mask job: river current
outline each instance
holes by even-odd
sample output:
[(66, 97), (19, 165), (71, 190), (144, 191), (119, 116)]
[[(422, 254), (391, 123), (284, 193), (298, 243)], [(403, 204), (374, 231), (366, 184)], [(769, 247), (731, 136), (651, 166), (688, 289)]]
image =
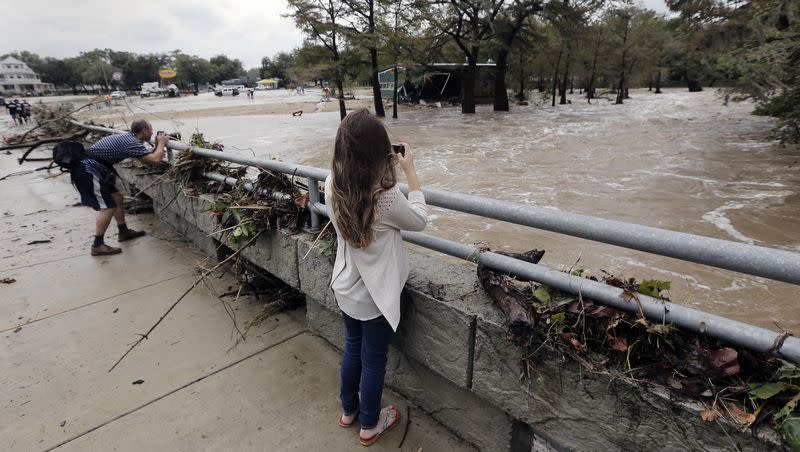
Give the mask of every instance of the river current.
[[(422, 185), (745, 243), (800, 252), (800, 149), (783, 146), (767, 137), (773, 120), (750, 115), (752, 104), (731, 102), (728, 106), (714, 89), (695, 94), (676, 89), (658, 95), (635, 89), (623, 106), (600, 99), (590, 105), (576, 94), (572, 104), (553, 107), (548, 105), (514, 106), (509, 113), (494, 113), (489, 106), (480, 106), (474, 115), (463, 116), (457, 108), (427, 108), (401, 113), (400, 119), (386, 119), (394, 141), (407, 141), (413, 146)], [(522, 251), (534, 248), (547, 250), (542, 263), (557, 269), (581, 268), (598, 277), (605, 271), (619, 276), (672, 281), (669, 297), (676, 302), (773, 329), (778, 326), (796, 334), (800, 333), (797, 286), (477, 217), (431, 207), (429, 233), (467, 243), (482, 243), (499, 250)], [(180, 129), (186, 138), (197, 128), (208, 138), (223, 141), (227, 150), (327, 168), (339, 119), (334, 103), (329, 103), (328, 111), (295, 117), (290, 115), (208, 116), (176, 121), (153, 121), (157, 129)]]

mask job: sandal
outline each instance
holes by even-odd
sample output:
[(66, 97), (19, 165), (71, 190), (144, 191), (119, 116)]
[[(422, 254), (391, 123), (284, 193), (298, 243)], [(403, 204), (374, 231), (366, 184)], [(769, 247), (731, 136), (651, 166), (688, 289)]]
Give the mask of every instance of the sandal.
[(350, 423), (345, 423), (343, 420), (345, 414), (340, 415), (338, 422), (340, 427), (345, 428), (347, 428), (355, 424), (358, 419), (358, 410), (356, 410), (353, 414), (354, 418), (353, 419)]
[(394, 419), (390, 421), (390, 417), (388, 414), (385, 418), (383, 424), (383, 428), (377, 433), (369, 438), (365, 438), (359, 435), (359, 439), (362, 446), (370, 446), (376, 442), (381, 436), (390, 430), (399, 423), (400, 419), (399, 413), (394, 405), (390, 405), (386, 407), (386, 411), (387, 410), (395, 413)]

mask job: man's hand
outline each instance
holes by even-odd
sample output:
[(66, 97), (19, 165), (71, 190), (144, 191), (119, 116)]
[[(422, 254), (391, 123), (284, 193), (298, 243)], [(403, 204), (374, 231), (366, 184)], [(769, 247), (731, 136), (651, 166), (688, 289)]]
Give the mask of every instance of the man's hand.
[(153, 165), (159, 164), (162, 162), (167, 143), (169, 140), (169, 136), (165, 133), (159, 133), (156, 138), (156, 144), (155, 148), (153, 152), (142, 157), (140, 159), (142, 162)]
[(156, 145), (166, 146), (169, 140), (169, 136), (165, 133), (162, 133), (157, 136), (156, 141)]

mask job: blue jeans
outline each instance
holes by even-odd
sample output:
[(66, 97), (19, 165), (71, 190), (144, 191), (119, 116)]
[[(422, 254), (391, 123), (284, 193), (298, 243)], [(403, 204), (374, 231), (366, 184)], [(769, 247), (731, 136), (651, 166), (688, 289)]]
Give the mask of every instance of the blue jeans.
[(383, 316), (367, 321), (356, 320), (342, 312), (344, 327), (344, 352), (340, 372), (341, 381), (340, 394), (344, 415), (352, 415), (358, 408), (359, 414), (359, 421), (362, 428), (369, 429), (377, 426), (381, 407), (381, 399), (386, 371), (388, 347), (394, 333), (391, 327)]

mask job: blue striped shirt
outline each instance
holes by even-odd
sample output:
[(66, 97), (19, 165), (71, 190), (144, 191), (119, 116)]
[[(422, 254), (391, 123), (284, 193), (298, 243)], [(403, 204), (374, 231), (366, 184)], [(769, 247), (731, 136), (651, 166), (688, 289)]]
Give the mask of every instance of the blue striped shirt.
[(99, 179), (104, 179), (108, 176), (111, 166), (128, 158), (140, 158), (151, 153), (136, 136), (129, 132), (124, 134), (116, 134), (100, 139), (87, 150), (88, 158), (82, 161), (82, 163), (87, 172), (93, 175)]

